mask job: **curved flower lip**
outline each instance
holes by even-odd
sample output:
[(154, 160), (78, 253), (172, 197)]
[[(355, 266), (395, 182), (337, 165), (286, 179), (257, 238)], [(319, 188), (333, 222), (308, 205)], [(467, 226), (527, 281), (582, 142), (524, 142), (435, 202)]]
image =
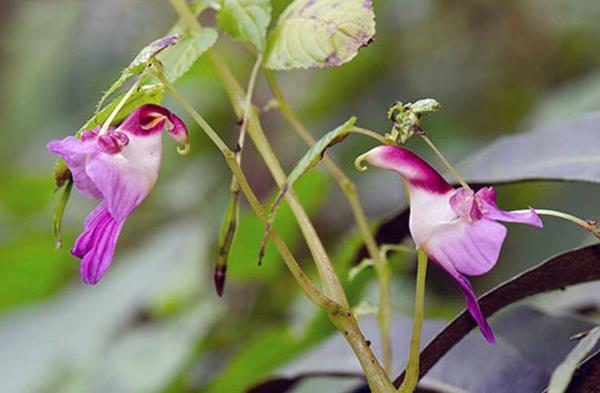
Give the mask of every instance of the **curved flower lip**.
[(172, 138), (178, 143), (184, 145), (189, 143), (189, 136), (187, 128), (181, 118), (165, 108), (154, 104), (146, 104), (133, 111), (117, 129), (128, 132), (134, 135), (140, 135), (144, 136), (159, 132), (165, 129)]
[(365, 160), (369, 163), (383, 169), (393, 170), (397, 172), (413, 187), (423, 189), (427, 191), (439, 194), (447, 193), (453, 189), (449, 183), (427, 163), (415, 154), (406, 149), (395, 146), (384, 145), (376, 147), (365, 154), (361, 155), (359, 159)]
[(534, 210), (509, 212), (499, 209), (496, 203), (496, 191), (491, 187), (485, 187), (476, 192), (470, 189), (461, 188), (456, 190), (448, 183), (428, 164), (418, 156), (404, 148), (393, 146), (378, 146), (360, 157), (378, 167), (398, 172), (406, 182), (411, 195), (409, 224), (412, 237), (418, 247), (423, 249), (430, 259), (444, 269), (457, 283), (464, 294), (469, 311), (479, 326), (484, 337), (491, 343), (495, 342), (494, 335), (479, 306), (476, 296), (465, 274), (471, 276), (484, 274), (490, 271), (498, 261), (503, 243), (507, 233), (506, 227), (497, 221), (521, 223), (539, 227), (544, 226)]
[(80, 138), (70, 136), (63, 139), (49, 142), (47, 146), (49, 151), (63, 157), (73, 176), (74, 184), (82, 195), (102, 201), (88, 216), (84, 224), (84, 230), (77, 239), (71, 251), (73, 255), (81, 259), (80, 272), (82, 280), (88, 284), (97, 284), (111, 264), (120, 232), (127, 218), (144, 200), (154, 187), (160, 166), (162, 146), (162, 130), (166, 129), (169, 134), (180, 143), (188, 143), (188, 131), (182, 120), (166, 109), (157, 105), (148, 104), (137, 108), (116, 128), (110, 127), (106, 133), (99, 135), (100, 127), (83, 132)]

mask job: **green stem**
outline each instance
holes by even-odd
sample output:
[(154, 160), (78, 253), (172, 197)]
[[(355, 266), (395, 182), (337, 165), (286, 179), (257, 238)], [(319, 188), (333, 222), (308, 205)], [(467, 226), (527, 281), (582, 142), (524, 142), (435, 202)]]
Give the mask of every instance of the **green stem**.
[[(389, 373), (392, 367), (392, 358), (390, 338), (390, 325), (391, 313), (389, 284), (390, 276), (387, 262), (380, 252), (376, 241), (369, 228), (367, 219), (357, 194), (355, 185), (331, 158), (326, 155), (323, 159), (324, 164), (343, 192), (351, 207), (357, 225), (365, 243), (370, 256), (374, 262), (379, 284), (378, 318), (380, 325), (380, 333), (383, 345), (383, 360), (385, 370)], [(316, 143), (315, 139), (286, 101), (274, 74), (270, 70), (265, 70), (266, 76), (280, 112), (300, 137), (311, 147)], [(371, 131), (356, 128), (357, 132), (371, 134), (379, 135)]]
[[(267, 215), (255, 194), (252, 190), (240, 166), (237, 161), (236, 154), (228, 148), (211, 126), (171, 84), (166, 79), (162, 73), (158, 73), (157, 76), (168, 90), (178, 102), (192, 117), (218, 148), (224, 156), (228, 165), (238, 180), (241, 188), (251, 207), (263, 225), (266, 225), (268, 221)], [(340, 309), (340, 305), (323, 294), (308, 278), (302, 270), (281, 237), (274, 232), (273, 237), (274, 242), (290, 271), (306, 294), (312, 301), (320, 307), (332, 312), (336, 312)]]
[[(286, 200), (295, 216), (315, 262), (327, 295), (340, 304), (348, 307), (348, 302), (341, 284), (317, 233), (306, 212), (300, 203), (294, 191), (290, 190), (286, 195)], [(287, 177), (264, 133), (256, 112), (252, 109), (248, 124), (248, 132), (263, 159), (279, 187), (285, 183)], [(209, 58), (213, 64), (224, 85), (237, 116), (242, 116), (244, 93), (238, 81), (232, 75), (227, 66), (216, 53), (209, 51)]]
[(373, 131), (363, 128), (354, 126), (351, 130), (351, 132), (361, 134), (367, 136), (376, 140), (382, 144), (388, 144), (389, 142), (381, 135)]
[[(363, 368), (367, 381), (373, 392), (378, 393), (393, 393), (395, 389), (389, 377), (382, 368), (372, 352), (349, 308), (348, 302), (340, 282), (313, 226), (294, 192), (290, 190), (286, 195), (286, 199), (295, 216), (316, 264), (327, 295), (332, 298), (335, 305), (341, 307), (336, 311), (328, 310), (331, 319), (334, 324), (344, 335), (351, 346)], [(285, 173), (270, 146), (254, 109), (249, 118), (248, 132), (280, 188), (286, 179)], [(208, 54), (209, 59), (213, 64), (225, 88), (237, 116), (241, 116), (244, 92), (239, 83), (228, 67), (215, 52), (209, 49)], [(229, 158), (225, 155), (234, 173), (239, 172), (239, 179), (243, 191), (250, 188), (246, 180), (242, 181), (243, 173), (237, 164), (234, 154)], [(190, 13), (189, 8), (185, 7), (181, 14)], [(186, 3), (182, 0), (171, 0), (182, 4)], [(266, 218), (263, 209), (261, 221)], [(279, 242), (273, 236), (276, 246)], [(250, 201), (251, 205), (256, 202)]]
[(127, 102), (131, 96), (137, 89), (143, 78), (141, 77), (137, 79), (137, 80), (126, 93), (105, 121), (98, 134), (99, 135), (105, 135), (108, 131), (108, 129), (120, 111)]
[(470, 189), (470, 187), (466, 181), (462, 177), (458, 172), (449, 162), (442, 153), (428, 137), (425, 133), (418, 133), (421, 137), (426, 143), (434, 152), (446, 167), (453, 175), (457, 181), (461, 184), (462, 187), (466, 189)]
[[(567, 213), (562, 212), (548, 209), (534, 209), (538, 215), (543, 215), (550, 216), (563, 219), (571, 222), (579, 226), (587, 231), (591, 233), (598, 238), (600, 238), (600, 230), (596, 221), (588, 221)], [(518, 212), (527, 212), (527, 210), (519, 210)]]
[(399, 391), (403, 393), (412, 393), (416, 388), (419, 377), (419, 367), (420, 341), (422, 328), (422, 324), (424, 316), (424, 306), (426, 279), (427, 261), (427, 256), (423, 250), (419, 248), (418, 255), (418, 265), (415, 298), (415, 305), (413, 327), (407, 366), (405, 377)]

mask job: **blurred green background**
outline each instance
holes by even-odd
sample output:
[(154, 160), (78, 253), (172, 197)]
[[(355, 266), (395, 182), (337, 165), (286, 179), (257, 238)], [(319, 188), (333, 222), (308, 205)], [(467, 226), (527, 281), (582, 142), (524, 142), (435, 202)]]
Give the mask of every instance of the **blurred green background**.
[[(245, 207), (230, 265), (226, 293), (222, 300), (213, 291), (212, 268), (216, 254), (215, 243), (227, 199), (230, 176), (221, 156), (190, 121), (193, 154), (180, 158), (170, 140), (166, 140), (160, 180), (154, 192), (129, 220), (120, 239), (114, 264), (98, 287), (87, 287), (79, 282), (77, 261), (68, 252), (94, 202), (73, 193), (64, 221), (65, 248), (55, 251), (50, 226), (54, 200), (52, 170), (54, 159), (44, 148), (47, 141), (73, 134), (91, 115), (97, 99), (141, 47), (164, 34), (177, 18), (165, 0), (4, 0), (0, 2), (0, 119), (0, 364), (0, 392), (239, 392), (332, 333), (328, 321), (303, 298), (275, 251), (270, 248), (262, 268), (255, 263), (262, 229)], [(596, 0), (508, 0), (504, 1), (376, 0), (377, 40), (341, 69), (288, 72), (279, 76), (285, 94), (314, 135), (321, 135), (356, 114), (360, 125), (384, 133), (390, 128), (385, 111), (394, 102), (434, 96), (444, 108), (424, 122), (432, 137), (454, 162), (501, 135), (523, 131), (600, 108), (600, 3)], [(298, 183), (297, 188), (339, 269), (345, 274), (359, 244), (350, 211), (337, 187), (325, 172), (317, 171)], [(547, 220), (544, 233), (516, 226), (511, 231), (499, 265), (492, 273), (472, 281), (481, 292), (555, 253), (593, 240), (566, 224)], [(358, 175), (352, 165), (354, 157), (373, 145), (369, 140), (354, 136), (330, 153), (357, 183), (364, 206), (375, 224), (403, 209), (402, 187), (396, 177), (378, 170)], [(563, 209), (585, 217), (599, 217), (597, 185), (539, 183), (499, 188), (500, 205), (514, 209), (529, 205)], [(235, 140), (236, 121), (223, 90), (210, 65), (201, 59), (177, 86), (230, 144)], [(428, 317), (450, 318), (463, 308), (462, 298), (447, 276), (433, 267), (429, 278)], [(264, 127), (287, 169), (307, 150), (274, 110), (263, 114)], [(394, 310), (410, 313), (413, 266), (409, 259), (395, 262)], [(245, 48), (222, 35), (216, 47), (245, 85), (253, 60)], [(244, 155), (244, 166), (257, 193), (268, 203), (274, 183), (251, 146)], [(276, 224), (309, 271), (313, 270), (290, 212), (283, 208)], [(352, 300), (375, 299), (371, 273), (365, 273), (351, 291)], [(257, 85), (256, 102), (262, 106), (272, 97), (262, 76)], [(435, 162), (419, 140), (409, 145)], [(211, 12), (201, 18), (206, 25), (214, 24)], [(289, 2), (274, 0), (277, 13)], [(165, 104), (186, 118), (171, 99)]]

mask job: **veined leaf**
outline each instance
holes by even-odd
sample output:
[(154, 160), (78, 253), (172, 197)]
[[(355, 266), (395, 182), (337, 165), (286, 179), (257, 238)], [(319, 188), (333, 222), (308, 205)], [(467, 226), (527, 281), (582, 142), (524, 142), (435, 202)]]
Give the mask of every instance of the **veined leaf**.
[(170, 82), (174, 82), (188, 71), (198, 59), (203, 54), (214, 45), (217, 40), (218, 36), (217, 32), (211, 28), (203, 28), (197, 32), (191, 32), (184, 35), (175, 46), (168, 51), (161, 53), (156, 57), (160, 60), (164, 67), (166, 77)]
[(298, 179), (317, 165), (322, 159), (327, 149), (332, 146), (342, 141), (348, 136), (356, 121), (356, 117), (352, 117), (340, 126), (326, 134), (313, 145), (300, 160), (288, 176), (287, 180), (282, 186), (277, 195), (271, 209), (269, 216), (269, 220), (265, 228), (265, 232), (259, 253), (259, 264), (261, 263), (267, 243), (269, 239), (277, 210), (283, 201), (288, 191)]
[(180, 34), (172, 34), (156, 40), (144, 47), (132, 61), (121, 73), (118, 79), (104, 93), (97, 105), (96, 110), (98, 112), (107, 98), (115, 92), (126, 82), (133, 76), (141, 74), (152, 58), (165, 49), (175, 44), (181, 36)]
[(221, 28), (235, 39), (253, 44), (259, 52), (263, 52), (265, 48), (266, 36), (267, 28), (270, 22), (272, 9), (270, 0), (222, 0), (222, 7), (217, 16), (217, 19)]
[(292, 2), (280, 17), (276, 27), (268, 36), (265, 66), (270, 69), (281, 70), (332, 67), (339, 66), (353, 59), (361, 48), (370, 44), (375, 34), (375, 17), (371, 0), (297, 0)]

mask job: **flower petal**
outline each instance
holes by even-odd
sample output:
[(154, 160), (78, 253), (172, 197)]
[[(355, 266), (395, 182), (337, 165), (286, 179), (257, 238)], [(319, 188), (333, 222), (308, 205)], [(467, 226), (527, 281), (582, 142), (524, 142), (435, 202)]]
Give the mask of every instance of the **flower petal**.
[(82, 195), (94, 199), (102, 199), (102, 194), (90, 179), (85, 170), (85, 164), (87, 156), (95, 154), (99, 151), (94, 141), (84, 141), (70, 135), (62, 140), (55, 140), (48, 143), (47, 148), (49, 151), (62, 157), (70, 170), (73, 178), (74, 184)]
[[(124, 221), (127, 217), (146, 197), (152, 189), (158, 176), (158, 165), (149, 168), (138, 162), (130, 161), (121, 154), (110, 155), (105, 153), (101, 153), (88, 160), (85, 171), (101, 193), (106, 205), (107, 209), (114, 218), (119, 221)], [(160, 160), (160, 156), (155, 159)]]
[(456, 280), (464, 294), (467, 305), (467, 308), (479, 327), (480, 331), (484, 337), (489, 343), (493, 344), (496, 342), (493, 331), (482, 312), (475, 294), (469, 281), (462, 275), (455, 271), (451, 272), (447, 270), (450, 275)]
[(460, 219), (437, 226), (424, 246), (429, 256), (445, 267), (451, 267), (460, 273), (471, 275), (480, 275), (489, 272), (497, 262), (507, 230), (502, 224), (485, 218), (472, 223)]
[(379, 146), (362, 155), (370, 164), (385, 169), (396, 171), (408, 182), (409, 186), (416, 188), (425, 190), (432, 193), (441, 194), (445, 194), (453, 189), (449, 183), (425, 161), (409, 150), (401, 147), (387, 146)]
[(97, 284), (103, 275), (109, 267), (112, 261), (117, 240), (124, 222), (115, 220), (106, 207), (102, 204), (91, 212), (86, 221), (84, 232), (79, 236), (73, 249), (71, 250), (72, 254), (82, 259), (80, 266), (80, 274), (83, 281), (87, 284)]
[(534, 209), (530, 208), (529, 211), (520, 211), (516, 212), (504, 211), (498, 208), (496, 201), (496, 193), (494, 187), (487, 187), (479, 190), (476, 195), (479, 197), (484, 211), (485, 217), (489, 219), (526, 224), (536, 227), (541, 228), (543, 227), (543, 223), (537, 214)]

